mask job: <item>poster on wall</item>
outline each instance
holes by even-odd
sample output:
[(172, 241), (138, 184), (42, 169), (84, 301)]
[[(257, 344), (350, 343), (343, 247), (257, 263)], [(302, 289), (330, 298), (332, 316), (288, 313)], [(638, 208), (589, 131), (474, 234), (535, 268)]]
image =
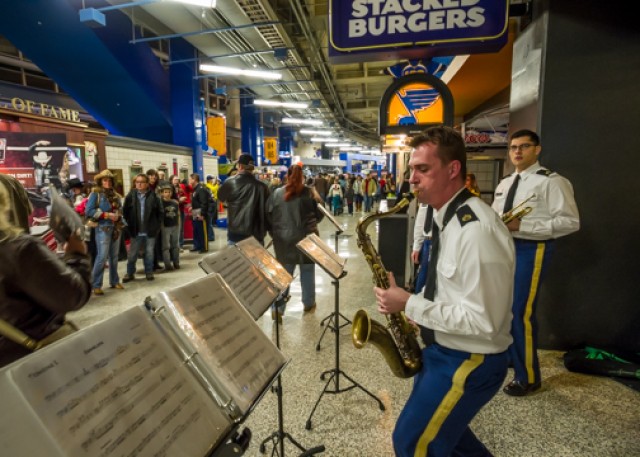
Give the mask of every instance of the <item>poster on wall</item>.
[(66, 142), (66, 134), (0, 132), (0, 140), (4, 145), (4, 152), (0, 165), (0, 172), (14, 177), (19, 180), (26, 189), (40, 192), (47, 186), (51, 184), (58, 188), (62, 187), (70, 177), (73, 162), (73, 174), (77, 174), (77, 169), (81, 170), (80, 160), (73, 153), (69, 154)]
[(85, 157), (86, 169), (88, 174), (98, 173), (99, 169), (99, 164), (98, 151), (96, 143), (89, 141), (85, 141)]

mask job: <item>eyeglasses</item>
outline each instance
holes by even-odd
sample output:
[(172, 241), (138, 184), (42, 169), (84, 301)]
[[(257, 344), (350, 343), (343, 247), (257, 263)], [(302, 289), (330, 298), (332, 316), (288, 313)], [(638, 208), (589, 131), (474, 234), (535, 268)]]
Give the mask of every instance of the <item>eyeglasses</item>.
[(523, 143), (525, 144), (517, 145), (511, 145), (509, 148), (510, 151), (515, 152), (519, 150), (525, 150), (535, 145), (528, 143)]
[(144, 181), (139, 180), (135, 181), (135, 184), (147, 184), (147, 181)]

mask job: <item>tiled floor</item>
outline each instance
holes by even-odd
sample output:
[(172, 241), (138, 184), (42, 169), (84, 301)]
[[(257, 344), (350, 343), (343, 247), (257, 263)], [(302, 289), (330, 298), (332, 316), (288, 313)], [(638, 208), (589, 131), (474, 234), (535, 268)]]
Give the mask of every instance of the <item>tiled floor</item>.
[[(308, 418), (327, 381), (320, 379), (321, 373), (336, 366), (334, 333), (327, 331), (317, 351), (317, 344), (324, 328), (319, 323), (334, 311), (335, 289), (329, 276), (316, 267), (317, 307), (315, 313), (303, 315), (298, 279), (294, 280), (280, 335), (281, 350), (292, 360), (282, 375), (284, 430), (307, 449), (322, 444), (326, 447), (325, 456), (347, 457), (392, 456), (391, 434), (397, 417), (411, 389), (411, 381), (394, 377), (375, 348), (355, 349), (351, 343), (350, 324), (339, 331), (340, 369), (381, 400), (386, 409), (382, 412), (377, 402), (358, 387), (336, 394), (327, 394), (323, 396), (312, 418), (310, 431), (306, 429)], [(531, 397), (515, 398), (499, 393), (479, 414), (472, 423), (473, 430), (495, 455), (501, 457), (605, 457), (640, 457), (640, 394), (612, 380), (568, 372), (562, 364), (562, 351), (540, 351), (543, 377), (543, 389)], [(126, 285), (124, 292), (107, 288), (103, 297), (93, 297), (83, 309), (70, 316), (81, 328), (141, 303), (148, 296), (205, 275), (197, 265), (201, 255), (185, 252), (181, 259), (182, 270), (157, 274), (155, 282), (139, 279)], [(339, 281), (340, 312), (350, 319), (358, 308), (367, 308), (374, 319), (383, 321), (374, 309), (371, 272), (357, 246), (354, 231), (358, 218), (344, 215), (337, 218), (346, 229), (339, 239), (339, 254), (347, 259), (347, 276)], [(260, 443), (278, 429), (277, 401), (275, 394), (267, 393), (245, 423), (254, 435), (246, 456), (259, 456)], [(328, 222), (322, 222), (321, 237), (334, 248), (334, 227)], [(268, 312), (258, 323), (264, 331), (275, 339), (275, 328)], [(211, 243), (211, 251), (225, 248), (226, 232), (216, 229), (217, 242)], [(301, 451), (285, 439), (285, 455), (297, 456)], [(340, 391), (354, 385), (341, 374), (338, 380)], [(377, 236), (373, 223), (368, 229), (375, 242)], [(273, 447), (270, 442), (265, 449), (267, 455), (272, 455)], [(336, 382), (332, 381), (327, 389), (336, 391)], [(125, 264), (120, 262), (119, 271), (123, 275)]]

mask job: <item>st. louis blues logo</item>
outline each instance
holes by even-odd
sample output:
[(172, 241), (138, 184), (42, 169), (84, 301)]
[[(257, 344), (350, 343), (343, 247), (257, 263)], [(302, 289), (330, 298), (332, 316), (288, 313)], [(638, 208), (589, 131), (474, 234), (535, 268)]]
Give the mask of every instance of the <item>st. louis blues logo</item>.
[(415, 88), (404, 88), (396, 92), (396, 97), (399, 101), (404, 109), (405, 113), (399, 112), (397, 115), (397, 125), (411, 125), (418, 124), (419, 113), (431, 107), (438, 99), (440, 95), (437, 90), (423, 84)]

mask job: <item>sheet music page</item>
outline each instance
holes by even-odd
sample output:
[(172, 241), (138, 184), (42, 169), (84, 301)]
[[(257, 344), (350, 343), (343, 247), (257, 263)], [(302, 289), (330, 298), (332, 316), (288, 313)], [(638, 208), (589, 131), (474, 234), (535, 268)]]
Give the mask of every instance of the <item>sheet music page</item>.
[[(162, 337), (146, 310), (136, 306), (112, 318), (90, 327), (33, 354), (10, 367), (8, 375), (46, 430), (69, 457), (146, 456), (204, 456), (213, 449), (218, 441), (231, 429), (230, 420), (219, 411), (218, 407), (205, 393)], [(37, 431), (31, 430), (35, 440)]]
[(299, 249), (306, 253), (316, 263), (320, 266), (330, 275), (334, 278), (340, 278), (343, 272), (347, 260), (340, 257), (320, 238), (314, 234), (308, 235), (296, 245)]
[(280, 291), (284, 291), (294, 279), (275, 258), (253, 237), (240, 241), (236, 245), (255, 266), (262, 271), (265, 276), (270, 279), (276, 288)]
[(330, 221), (336, 228), (339, 233), (341, 233), (344, 231), (340, 224), (334, 217), (322, 204), (318, 203), (317, 205), (318, 207), (324, 215), (326, 219)]
[(231, 394), (236, 404), (242, 411), (247, 412), (263, 392), (276, 373), (286, 362), (285, 357), (255, 322), (253, 318), (242, 305), (220, 275), (213, 273), (182, 286), (163, 293), (167, 308), (173, 315), (183, 333), (191, 340), (199, 355), (210, 367)]
[(276, 299), (280, 293), (267, 277), (234, 246), (228, 246), (222, 250), (206, 256), (202, 260), (200, 265), (206, 273), (215, 272), (220, 274), (255, 320), (262, 316)]

